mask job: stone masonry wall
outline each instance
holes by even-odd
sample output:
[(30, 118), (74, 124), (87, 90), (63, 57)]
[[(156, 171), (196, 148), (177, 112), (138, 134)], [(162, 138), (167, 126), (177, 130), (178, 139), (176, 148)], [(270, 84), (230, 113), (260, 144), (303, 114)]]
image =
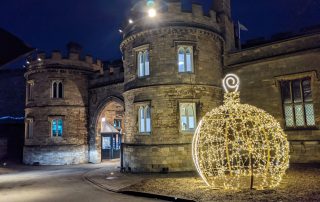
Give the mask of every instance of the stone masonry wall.
[[(200, 121), (202, 116), (213, 108), (219, 106), (222, 100), (221, 88), (222, 68), (222, 57), (225, 41), (219, 33), (219, 27), (214, 18), (210, 20), (202, 15), (201, 7), (193, 5), (193, 15), (181, 13), (180, 2), (169, 2), (168, 13), (163, 13), (162, 27), (144, 27), (141, 31), (136, 24), (120, 45), (124, 58), (124, 79), (125, 127), (125, 131), (123, 148), (124, 152), (124, 166), (129, 167), (135, 172), (160, 172), (164, 168), (168, 168), (170, 172), (194, 170), (191, 152), (191, 145), (194, 131), (184, 132), (180, 131), (180, 115), (179, 102), (196, 103), (196, 122)], [(193, 48), (193, 72), (184, 73), (178, 72), (178, 51), (180, 46), (188, 46)], [(138, 124), (138, 112), (140, 104), (147, 104), (151, 106), (151, 134), (139, 133)], [(140, 49), (147, 49), (149, 53), (150, 75), (143, 77), (138, 77), (137, 62), (137, 54)], [(194, 22), (198, 22), (197, 27), (191, 26)], [(178, 18), (180, 23), (175, 23)], [(170, 22), (174, 24), (169, 26)]]
[(89, 162), (94, 163), (101, 163), (101, 134), (99, 134), (98, 128), (99, 121), (98, 119), (108, 103), (112, 102), (116, 102), (124, 106), (124, 101), (122, 95), (124, 86), (123, 83), (119, 83), (96, 88), (94, 84), (95, 82), (90, 82), (94, 85), (89, 91), (90, 95), (89, 106), (89, 118), (90, 116), (89, 125)]
[[(138, 172), (142, 171), (151, 172), (160, 172), (162, 168), (169, 168), (169, 171), (189, 171), (194, 169), (191, 156), (191, 145), (193, 136), (193, 132), (182, 132), (180, 129), (180, 123), (179, 102), (190, 102), (196, 104), (196, 121), (199, 122), (204, 115), (213, 108), (221, 105), (221, 89), (216, 87), (197, 85), (193, 86), (189, 85), (179, 85), (169, 86), (158, 86), (141, 88), (124, 92), (126, 110), (125, 115), (125, 123), (126, 133), (124, 136), (124, 165), (133, 169)], [(151, 104), (151, 126), (152, 130), (150, 134), (140, 134), (138, 130), (138, 113), (139, 105), (146, 102)]]
[(166, 168), (170, 172), (179, 172), (186, 171), (195, 170), (193, 162), (191, 158), (191, 144), (187, 143), (189, 144), (184, 144), (148, 146), (134, 146), (124, 145), (124, 166), (127, 170), (130, 168), (132, 172), (163, 172)]
[[(313, 49), (307, 47), (312, 43), (300, 43), (297, 45), (296, 41), (287, 41), (284, 43), (274, 44), (270, 47), (266, 46), (248, 50), (254, 53), (258, 53), (259, 57), (253, 54), (251, 62), (247, 57), (245, 63), (231, 65), (226, 69), (225, 73), (235, 73), (239, 76), (241, 81), (240, 90), (241, 102), (251, 104), (265, 110), (275, 117), (280, 122), (286, 133), (290, 142), (290, 163), (309, 163), (320, 162), (320, 81), (320, 59), (319, 57), (320, 53), (319, 48)], [(316, 126), (317, 127), (303, 130), (298, 130), (286, 129), (285, 125), (279, 81), (284, 80), (289, 80), (307, 77), (312, 77), (311, 87), (315, 114)], [(230, 55), (230, 62), (238, 60), (238, 56), (242, 52)], [(284, 50), (276, 55), (270, 57), (273, 47), (275, 51)], [(294, 47), (296, 53), (289, 53), (287, 52)], [(316, 40), (311, 46), (315, 46)], [(304, 39), (304, 41), (309, 41), (309, 39)], [(300, 41), (302, 39), (293, 39)], [(320, 47), (320, 42), (317, 46)], [(262, 56), (268, 56), (267, 58)], [(295, 44), (295, 46), (290, 45)]]
[(66, 145), (62, 146), (25, 146), (24, 149), (24, 157), (23, 161), (25, 164), (32, 165), (36, 163), (38, 163), (41, 165), (65, 165), (76, 164), (87, 163), (88, 161), (88, 147), (84, 145), (77, 146), (71, 145)]
[[(31, 164), (37, 162), (43, 165), (50, 165), (73, 164), (88, 162), (88, 97), (88, 76), (99, 66), (94, 64), (86, 58), (86, 61), (79, 61), (79, 54), (69, 53), (69, 59), (62, 59), (60, 53), (53, 53), (52, 58), (47, 59), (42, 55), (37, 55), (41, 60), (32, 61), (25, 76), (28, 83), (33, 83), (32, 93), (32, 97), (26, 97), (26, 107), (25, 111), (27, 120), (32, 118), (33, 122), (33, 133), (31, 137), (26, 136), (23, 156), (23, 161), (27, 164)], [(61, 118), (63, 121), (63, 132), (61, 137), (51, 135), (51, 121), (55, 118)], [(63, 98), (53, 98), (52, 93), (52, 82), (57, 80), (61, 81), (63, 85)]]

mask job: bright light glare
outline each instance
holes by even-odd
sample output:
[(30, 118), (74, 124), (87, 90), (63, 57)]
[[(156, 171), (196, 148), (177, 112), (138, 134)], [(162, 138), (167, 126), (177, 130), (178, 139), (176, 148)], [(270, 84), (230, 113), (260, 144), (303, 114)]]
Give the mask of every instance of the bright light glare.
[(133, 20), (131, 19), (128, 20), (129, 24), (133, 24)]
[(105, 122), (106, 120), (106, 118), (102, 118), (102, 122)]
[(152, 8), (148, 10), (148, 13), (149, 17), (153, 18), (154, 17), (158, 14), (157, 13), (155, 9)]

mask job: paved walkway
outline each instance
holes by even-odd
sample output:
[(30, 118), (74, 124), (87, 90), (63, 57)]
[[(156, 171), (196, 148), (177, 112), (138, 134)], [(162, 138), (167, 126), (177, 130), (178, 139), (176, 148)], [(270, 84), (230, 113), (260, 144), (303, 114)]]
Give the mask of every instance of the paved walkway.
[(145, 177), (140, 175), (136, 175), (125, 173), (121, 173), (120, 170), (119, 165), (120, 165), (118, 160), (114, 160), (112, 161), (107, 161), (102, 163), (102, 168), (99, 168), (91, 171), (85, 174), (84, 177), (87, 180), (100, 187), (111, 191), (118, 192), (125, 188), (138, 183), (147, 178)]
[(85, 175), (90, 175), (99, 171), (104, 172), (106, 169), (111, 170), (116, 169), (117, 162), (111, 162), (111, 164), (89, 164), (70, 166), (33, 166), (13, 165), (9, 164), (8, 167), (0, 168), (0, 195), (0, 202), (58, 202), (56, 201), (65, 202), (121, 202), (136, 202), (161, 201), (156, 199), (133, 196), (108, 191), (105, 189), (98, 188), (88, 181), (84, 181)]

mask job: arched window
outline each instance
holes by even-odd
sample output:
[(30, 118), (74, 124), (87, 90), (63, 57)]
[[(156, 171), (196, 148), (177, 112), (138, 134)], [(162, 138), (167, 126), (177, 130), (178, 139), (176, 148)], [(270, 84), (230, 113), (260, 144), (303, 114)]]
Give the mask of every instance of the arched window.
[(57, 98), (57, 90), (58, 92), (57, 87), (57, 82), (53, 82), (52, 88), (52, 92), (53, 98)]
[(151, 111), (149, 106), (147, 106), (145, 107), (146, 119), (146, 132), (151, 132)]
[(145, 61), (144, 59), (145, 63), (145, 74), (146, 76), (149, 75), (149, 52), (147, 49), (144, 53), (144, 57)]
[(193, 72), (193, 50), (192, 46), (183, 46), (178, 49), (178, 71), (181, 72)]
[(150, 74), (149, 55), (149, 51), (147, 50), (143, 50), (145, 51), (139, 51), (137, 56), (138, 58), (137, 57), (138, 65), (138, 76), (140, 77), (149, 76)]
[(26, 118), (25, 125), (25, 133), (26, 139), (31, 139), (33, 136), (33, 122), (34, 122), (33, 118)]
[(185, 48), (181, 47), (178, 52), (178, 60), (179, 72), (184, 72), (185, 68), (185, 54), (184, 49)]
[(63, 96), (63, 87), (62, 82), (59, 82), (58, 87), (58, 98), (62, 98)]
[(140, 106), (139, 109), (139, 132), (142, 133), (150, 133), (151, 131), (151, 111), (149, 105), (144, 105), (146, 106)]
[(191, 72), (193, 71), (192, 68), (192, 51), (190, 47), (186, 49), (186, 70), (187, 72)]
[(139, 132), (146, 132), (145, 127), (145, 121), (146, 123), (145, 118), (144, 107), (140, 107), (139, 112)]
[(194, 131), (196, 127), (196, 112), (195, 103), (180, 103), (180, 119), (181, 131)]
[(53, 81), (52, 84), (52, 98), (63, 98), (63, 85), (62, 81)]

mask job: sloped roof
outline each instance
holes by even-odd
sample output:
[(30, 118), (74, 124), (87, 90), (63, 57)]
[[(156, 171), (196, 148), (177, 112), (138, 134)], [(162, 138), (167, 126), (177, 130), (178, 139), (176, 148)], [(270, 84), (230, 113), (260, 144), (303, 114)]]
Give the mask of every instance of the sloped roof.
[(107, 122), (103, 122), (102, 124), (101, 133), (119, 133), (119, 131), (113, 126)]
[(22, 40), (10, 33), (0, 28), (0, 67), (17, 58), (28, 53), (29, 53), (34, 50), (34, 49), (26, 45)]

